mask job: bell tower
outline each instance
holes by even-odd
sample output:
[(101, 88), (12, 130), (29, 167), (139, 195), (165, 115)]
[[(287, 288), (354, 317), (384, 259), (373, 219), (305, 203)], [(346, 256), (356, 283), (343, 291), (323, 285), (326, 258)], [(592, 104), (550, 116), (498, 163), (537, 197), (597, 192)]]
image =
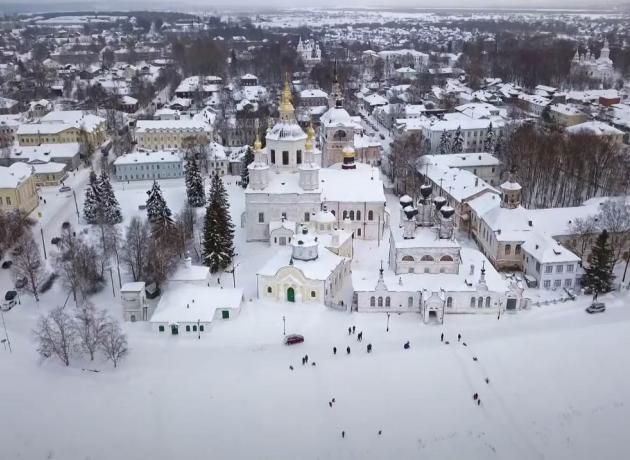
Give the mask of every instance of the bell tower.
[(501, 193), (501, 207), (510, 209), (514, 209), (521, 205), (521, 196), (522, 188), (518, 182), (516, 182), (513, 176), (513, 171), (511, 171), (506, 182), (500, 185)]

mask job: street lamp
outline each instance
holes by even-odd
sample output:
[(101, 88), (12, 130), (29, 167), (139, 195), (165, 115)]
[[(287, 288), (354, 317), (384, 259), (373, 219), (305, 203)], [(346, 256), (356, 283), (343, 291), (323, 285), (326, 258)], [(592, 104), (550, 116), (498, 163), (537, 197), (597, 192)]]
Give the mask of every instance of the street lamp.
[(387, 324), (386, 331), (389, 332), (389, 324), (390, 316), (390, 312), (387, 312)]
[(286, 319), (284, 315), (282, 316), (283, 324), (283, 335), (286, 335)]

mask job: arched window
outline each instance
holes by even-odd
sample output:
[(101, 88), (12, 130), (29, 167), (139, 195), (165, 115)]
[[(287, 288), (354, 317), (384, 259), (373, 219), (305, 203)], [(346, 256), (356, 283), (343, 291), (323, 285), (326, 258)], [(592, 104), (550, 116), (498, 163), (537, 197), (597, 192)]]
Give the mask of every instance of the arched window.
[(491, 298), (492, 297), (488, 296), (485, 301), (485, 306), (486, 308), (490, 308), (491, 304)]
[(333, 216), (336, 216), (336, 214), (335, 210), (332, 210), (330, 211)]
[(452, 308), (453, 304), (453, 300), (452, 297), (448, 297), (447, 300), (447, 305), (446, 303), (447, 308)]
[(347, 217), (347, 211), (344, 210), (342, 214), (342, 219), (344, 219), (344, 221)]
[(383, 298), (379, 296), (378, 301), (378, 307), (382, 307), (383, 305)]
[(353, 210), (352, 209), (349, 213), (349, 216), (350, 220), (354, 220), (355, 214)]
[(483, 306), (483, 297), (478, 297), (477, 307), (480, 308), (484, 307)]
[(506, 244), (505, 247), (505, 255), (510, 255), (511, 253), (511, 246), (510, 244)]
[(267, 293), (272, 293), (272, 288), (273, 287), (269, 286), (267, 288)]
[(428, 255), (424, 255), (423, 257), (422, 255), (421, 261), (434, 261), (434, 258), (432, 256)]
[(413, 307), (413, 299), (414, 301), (413, 297), (408, 297), (408, 306), (409, 308)]
[(368, 220), (372, 221), (374, 218), (374, 214), (372, 210), (369, 210), (368, 213)]
[(521, 254), (521, 245), (519, 244), (518, 243), (515, 247), (515, 255), (517, 255)]
[(373, 295), (370, 299), (370, 306), (373, 307), (375, 306), (375, 298)]
[(339, 130), (334, 133), (333, 138), (334, 140), (339, 141), (343, 140), (347, 137), (346, 132), (342, 130)]
[(187, 331), (185, 332), (190, 332), (191, 328), (190, 325), (186, 325), (185, 330)]
[(475, 307), (476, 300), (475, 297), (471, 297), (470, 302), (470, 307), (473, 308)]
[(445, 262), (452, 262), (453, 260), (453, 258), (449, 255), (445, 255), (440, 258), (440, 261)]
[(361, 220), (361, 212), (359, 209), (356, 213), (356, 220)]
[(390, 302), (390, 298), (388, 295), (385, 300), (385, 305), (386, 307), (390, 307), (391, 303)]
[(359, 236), (359, 238), (362, 234), (361, 230), (359, 227), (357, 230), (357, 236)]
[(402, 261), (409, 262), (414, 262), (414, 258), (412, 256), (408, 255), (402, 257)]

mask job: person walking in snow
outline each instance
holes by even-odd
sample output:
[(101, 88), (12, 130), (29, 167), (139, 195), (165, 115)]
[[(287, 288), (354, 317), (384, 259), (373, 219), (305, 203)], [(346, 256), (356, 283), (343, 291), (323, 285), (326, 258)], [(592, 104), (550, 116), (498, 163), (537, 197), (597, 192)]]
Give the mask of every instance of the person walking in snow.
[(372, 345), (371, 343), (367, 345), (367, 353), (371, 353), (372, 351)]
[(332, 403), (334, 404), (336, 402), (334, 397), (333, 399), (332, 397)]
[(352, 332), (354, 335), (356, 327), (356, 326), (353, 325), (352, 328)]
[(351, 349), (348, 345), (346, 350), (348, 355), (351, 353)]
[(444, 340), (444, 333), (441, 333), (441, 342), (445, 341)]
[(352, 333), (352, 329), (350, 326), (348, 329), (348, 334), (351, 335)]
[(489, 378), (486, 377), (485, 380), (486, 383), (489, 384)]
[(305, 363), (305, 359), (306, 358), (302, 357), (302, 364), (304, 367)]
[(332, 403), (330, 400), (328, 403), (330, 408), (332, 408)]
[(458, 342), (462, 341), (461, 340), (461, 334), (458, 334)]
[(409, 349), (410, 347), (410, 343), (408, 340), (404, 345), (404, 349)]
[(362, 332), (359, 332), (358, 336), (357, 334), (357, 341), (360, 342), (362, 341)]
[(333, 347), (333, 353), (335, 356), (337, 352), (337, 348), (335, 347)]
[(478, 393), (474, 393), (473, 395), (473, 399), (476, 400), (478, 399)]
[(379, 430), (378, 433), (379, 437), (382, 433), (382, 430)]
[(481, 402), (481, 401), (480, 397), (478, 400), (477, 398), (477, 403), (479, 407)]
[(343, 431), (341, 432), (342, 438), (345, 438), (345, 431)]

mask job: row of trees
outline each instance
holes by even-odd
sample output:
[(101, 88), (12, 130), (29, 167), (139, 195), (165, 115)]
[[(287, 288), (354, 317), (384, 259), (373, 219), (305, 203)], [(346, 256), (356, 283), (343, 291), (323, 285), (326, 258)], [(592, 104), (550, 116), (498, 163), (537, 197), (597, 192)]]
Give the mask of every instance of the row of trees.
[(58, 358), (65, 366), (69, 366), (72, 358), (79, 355), (88, 356), (92, 362), (99, 352), (117, 367), (118, 362), (128, 354), (127, 338), (121, 329), (119, 323), (107, 315), (104, 310), (97, 310), (90, 302), (84, 302), (77, 307), (74, 312), (69, 312), (66, 307), (60, 306), (52, 309), (48, 315), (41, 316), (33, 333), (38, 343), (37, 351), (43, 359)]
[(543, 130), (534, 125), (526, 124), (516, 129), (509, 138), (505, 148), (506, 154), (503, 159), (508, 169), (515, 168), (519, 173), (519, 180), (523, 186), (523, 202), (528, 208), (576, 206), (593, 197), (626, 194), (628, 190), (630, 171), (619, 145), (610, 137), (585, 133), (567, 134), (553, 130)]

